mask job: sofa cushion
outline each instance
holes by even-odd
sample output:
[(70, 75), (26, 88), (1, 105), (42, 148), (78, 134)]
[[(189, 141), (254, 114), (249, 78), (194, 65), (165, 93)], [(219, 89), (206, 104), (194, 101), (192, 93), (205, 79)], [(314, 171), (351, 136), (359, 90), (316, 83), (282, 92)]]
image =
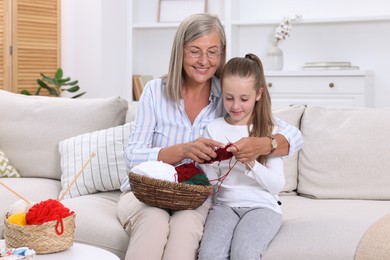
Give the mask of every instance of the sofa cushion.
[(301, 129), (305, 143), (300, 153), (298, 167), (299, 171), (298, 192), (303, 195), (320, 198), (365, 199), (390, 199), (390, 176), (389, 172), (390, 166), (390, 119), (390, 108), (353, 108), (331, 107), (325, 108), (308, 106), (302, 116)]
[(262, 260), (289, 259), (330, 260), (339, 260), (354, 259), (355, 253), (361, 238), (366, 231), (374, 223), (389, 212), (390, 208), (389, 201), (355, 200), (330, 200), (312, 199), (299, 196), (281, 196), (280, 199), (282, 203), (283, 219), (282, 226), (278, 233), (269, 245)]
[[(61, 182), (63, 188), (60, 195), (61, 198), (65, 192), (64, 198), (75, 197), (95, 193), (99, 191), (106, 191), (119, 190), (121, 181), (125, 177), (127, 172), (124, 159), (124, 150), (127, 143), (130, 132), (130, 122), (123, 125), (80, 135), (63, 140), (59, 144), (59, 150), (61, 157), (61, 167), (62, 171)], [(86, 166), (75, 182), (74, 181), (76, 177), (90, 157), (92, 153), (96, 154)], [(70, 184), (74, 183), (69, 189)]]
[(128, 109), (126, 117), (126, 123), (133, 122), (135, 119), (136, 112), (138, 105), (138, 101), (130, 101), (128, 105)]
[(124, 124), (128, 103), (125, 99), (119, 97), (115, 97), (95, 99), (78, 99), (30, 96), (15, 94), (4, 91), (0, 91), (0, 110), (3, 114), (0, 118), (0, 146), (7, 155), (10, 161), (23, 177), (38, 177), (60, 179), (61, 174), (60, 161), (60, 156), (58, 152), (58, 143), (62, 140), (80, 134)]
[(117, 202), (122, 193), (118, 191), (112, 191), (110, 192), (104, 192), (63, 200), (62, 203), (76, 214), (76, 226), (74, 238), (75, 242), (78, 242), (95, 246), (108, 250), (119, 256), (121, 260), (124, 259), (129, 243), (130, 238), (118, 219), (117, 214)]
[(10, 164), (8, 159), (2, 150), (0, 148), (0, 178), (9, 177), (20, 177), (20, 175), (18, 171)]
[[(284, 187), (282, 193), (294, 192), (297, 188), (298, 172), (297, 170), (298, 166), (298, 153), (296, 153), (290, 157), (285, 157), (284, 160), (285, 178), (286, 182)], [(288, 123), (298, 128), (299, 128), (300, 124), (301, 117), (305, 107), (301, 105), (296, 105), (288, 107), (275, 109), (273, 110), (274, 116), (278, 117)]]

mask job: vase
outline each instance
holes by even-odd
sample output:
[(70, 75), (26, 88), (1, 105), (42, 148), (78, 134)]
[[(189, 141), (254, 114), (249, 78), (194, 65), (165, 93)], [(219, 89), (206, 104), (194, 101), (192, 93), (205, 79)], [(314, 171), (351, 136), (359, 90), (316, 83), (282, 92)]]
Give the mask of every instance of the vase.
[(268, 68), (270, 70), (282, 70), (283, 68), (283, 52), (277, 45), (273, 45), (273, 46), (269, 48), (267, 52)]

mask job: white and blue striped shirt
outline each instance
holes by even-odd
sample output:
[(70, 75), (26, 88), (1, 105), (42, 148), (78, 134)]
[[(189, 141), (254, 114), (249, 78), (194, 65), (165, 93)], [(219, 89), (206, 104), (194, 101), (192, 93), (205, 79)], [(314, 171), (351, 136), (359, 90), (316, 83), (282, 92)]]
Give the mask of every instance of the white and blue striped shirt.
[[(212, 80), (211, 92), (208, 105), (201, 111), (192, 125), (184, 109), (184, 101), (181, 100), (180, 105), (168, 99), (164, 92), (164, 87), (162, 83), (162, 79), (155, 79), (150, 81), (146, 84), (139, 101), (138, 107), (135, 119), (135, 126), (130, 135), (128, 143), (125, 152), (125, 159), (127, 168), (130, 169), (136, 165), (146, 161), (157, 161), (159, 149), (180, 143), (190, 142), (202, 136), (206, 125), (211, 121), (224, 115), (219, 78), (213, 77)], [(293, 154), (302, 147), (303, 142), (300, 131), (294, 127), (275, 117), (279, 129), (278, 133), (285, 136), (290, 145), (289, 155)], [(129, 188), (127, 175), (122, 181), (121, 187), (121, 191), (125, 191)], [(180, 164), (189, 162), (188, 158), (179, 163)]]

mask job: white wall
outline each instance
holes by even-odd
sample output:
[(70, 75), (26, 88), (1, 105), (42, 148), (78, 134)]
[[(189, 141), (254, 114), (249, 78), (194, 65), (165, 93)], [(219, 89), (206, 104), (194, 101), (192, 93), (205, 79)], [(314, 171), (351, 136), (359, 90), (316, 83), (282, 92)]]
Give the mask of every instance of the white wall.
[[(375, 74), (375, 107), (390, 106), (390, 69), (388, 64), (390, 59), (390, 0), (317, 0), (314, 5), (312, 0), (241, 0), (250, 8), (241, 8), (237, 10), (237, 17), (258, 17), (258, 20), (281, 20), (282, 16), (300, 13), (307, 22), (293, 25), (291, 37), (284, 41), (280, 45), (284, 52), (285, 60), (284, 70), (300, 70), (305, 61), (348, 61), (364, 70), (372, 70)], [(62, 5), (62, 65), (65, 74), (79, 80), (81, 89), (88, 92), (87, 97), (103, 97), (118, 95), (130, 99), (131, 95), (131, 66), (132, 60), (128, 53), (131, 45), (131, 32), (130, 24), (132, 11), (129, 2), (135, 0), (63, 0)], [(275, 24), (266, 22), (264, 27), (246, 27), (240, 31), (239, 44), (242, 53), (253, 52), (263, 57), (272, 40)], [(156, 17), (157, 10), (150, 8), (135, 15), (143, 17)], [(209, 0), (211, 9), (218, 5), (224, 5), (224, 0)], [(330, 22), (335, 18), (342, 18), (335, 22)], [(152, 61), (142, 62), (145, 66)], [(376, 20), (369, 17), (381, 18)], [(166, 37), (173, 37), (170, 33)], [(251, 39), (250, 42), (242, 39)]]
[(63, 0), (61, 5), (62, 35), (62, 66), (65, 76), (69, 76), (73, 79), (78, 80), (82, 91), (88, 92), (84, 97), (89, 98), (96, 98), (112, 96), (122, 96), (130, 99), (131, 93), (131, 73), (129, 67), (128, 49), (129, 43), (127, 23), (128, 8), (126, 0)]

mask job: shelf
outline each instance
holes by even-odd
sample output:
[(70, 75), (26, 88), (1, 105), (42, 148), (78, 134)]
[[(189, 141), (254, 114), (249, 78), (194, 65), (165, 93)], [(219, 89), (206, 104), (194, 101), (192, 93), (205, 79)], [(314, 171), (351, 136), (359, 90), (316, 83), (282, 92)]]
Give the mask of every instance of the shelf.
[(157, 23), (151, 23), (137, 24), (133, 24), (133, 29), (157, 29), (162, 28), (160, 29), (173, 28), (177, 28), (179, 25), (179, 23), (159, 23), (155, 22)]
[[(311, 19), (304, 19), (294, 24), (294, 25), (305, 24), (310, 24), (333, 23), (340, 23), (363, 22), (390, 21), (390, 16), (374, 16), (372, 17), (362, 17), (340, 18), (333, 18)], [(137, 23), (133, 24), (133, 29), (156, 29), (177, 28), (181, 24), (177, 22), (173, 23), (160, 23), (157, 22), (153, 23)], [(237, 26), (259, 26), (276, 25), (280, 23), (280, 20), (263, 20), (249, 21), (233, 20), (230, 25)]]
[(311, 70), (307, 71), (307, 70), (285, 71), (276, 71), (266, 70), (265, 72), (265, 76), (275, 76), (279, 77), (288, 76), (298, 76), (296, 77), (305, 76), (360, 76), (373, 75), (373, 71), (357, 70)]
[[(310, 19), (306, 19), (303, 17), (301, 21), (294, 23), (294, 27), (295, 25), (304, 24), (310, 24), (333, 23), (340, 23), (363, 22), (369, 22), (384, 21), (388, 21), (390, 20), (390, 16), (373, 16), (371, 17), (355, 17), (343, 18), (345, 17), (339, 18), (332, 18)], [(231, 24), (237, 26), (250, 26), (273, 25), (277, 25), (282, 21), (280, 20), (261, 20), (251, 21), (233, 20)]]

